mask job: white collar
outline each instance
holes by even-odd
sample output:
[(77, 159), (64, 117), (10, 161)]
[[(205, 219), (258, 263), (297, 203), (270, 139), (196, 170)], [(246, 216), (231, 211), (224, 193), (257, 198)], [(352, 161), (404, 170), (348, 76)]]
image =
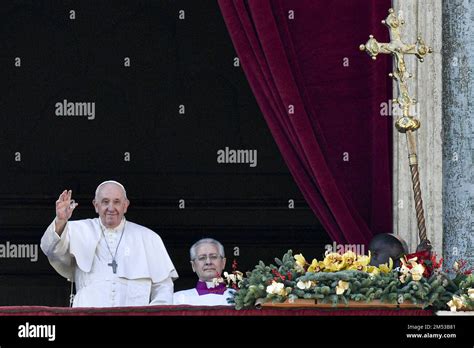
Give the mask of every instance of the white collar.
[(207, 281), (205, 282), (208, 289), (211, 288), (217, 287), (216, 286), (216, 284), (212, 281), (209, 282)]
[(107, 232), (115, 232), (122, 231), (123, 226), (124, 226), (126, 220), (124, 216), (122, 219), (122, 220), (119, 225), (114, 228), (108, 228), (104, 226), (102, 222), (100, 217), (98, 218), (100, 226), (102, 230), (102, 231)]

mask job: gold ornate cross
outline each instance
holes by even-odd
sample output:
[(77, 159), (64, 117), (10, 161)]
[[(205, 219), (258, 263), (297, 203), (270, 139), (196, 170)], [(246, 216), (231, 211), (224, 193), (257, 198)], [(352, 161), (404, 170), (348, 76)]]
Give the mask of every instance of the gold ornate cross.
[(421, 243), (418, 249), (431, 249), (431, 244), (427, 238), (423, 207), (421, 194), (417, 156), (416, 151), (416, 138), (414, 133), (420, 126), (420, 121), (410, 114), (410, 107), (416, 104), (416, 100), (409, 96), (407, 80), (413, 76), (407, 72), (404, 58), (406, 54), (410, 54), (415, 55), (421, 63), (427, 54), (432, 53), (432, 49), (424, 44), (420, 34), (415, 44), (405, 44), (401, 39), (401, 28), (404, 22), (400, 17), (394, 14), (394, 10), (391, 8), (386, 19), (381, 22), (389, 28), (390, 36), (390, 43), (380, 43), (371, 34), (365, 45), (360, 45), (359, 49), (366, 52), (375, 60), (379, 53), (393, 55), (394, 61), (395, 71), (388, 75), (397, 81), (398, 93), (398, 97), (392, 100), (394, 103), (399, 104), (403, 112), (402, 116), (396, 121), (395, 125), (398, 131), (402, 133), (406, 133), (408, 150), (408, 155), (414, 193), (415, 205), (419, 235)]

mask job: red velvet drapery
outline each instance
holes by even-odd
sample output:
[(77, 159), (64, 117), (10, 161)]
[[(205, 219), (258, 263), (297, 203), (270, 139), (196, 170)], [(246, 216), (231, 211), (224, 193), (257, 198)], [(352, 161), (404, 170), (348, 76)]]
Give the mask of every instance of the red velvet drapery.
[(379, 41), (388, 42), (388, 31), (379, 21), (386, 17), (391, 0), (251, 0), (219, 0), (219, 4), (230, 35), (251, 88), (283, 157), (306, 200), (333, 240), (339, 243), (355, 243), (366, 244), (376, 233), (388, 233), (392, 232), (391, 151), (392, 118), (381, 114), (381, 104), (391, 98), (391, 81), (386, 77), (392, 65), (388, 56), (380, 57), (374, 64), (367, 55), (358, 50), (358, 45), (367, 41), (369, 33), (375, 35)]

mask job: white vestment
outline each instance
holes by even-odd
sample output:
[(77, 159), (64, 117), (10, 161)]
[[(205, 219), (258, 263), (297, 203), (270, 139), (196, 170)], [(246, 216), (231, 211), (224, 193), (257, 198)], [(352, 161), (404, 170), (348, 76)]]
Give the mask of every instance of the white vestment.
[[(172, 304), (173, 286), (173, 281), (178, 275), (161, 239), (156, 233), (147, 228), (123, 219), (120, 225), (113, 229), (108, 229), (103, 226), (99, 218), (67, 222), (61, 237), (55, 232), (55, 221), (48, 227), (41, 240), (41, 248), (48, 258), (50, 263), (59, 274), (68, 279), (74, 279), (76, 286), (76, 293), (74, 300), (73, 307), (104, 307), (127, 306), (140, 306), (164, 304)], [(118, 266), (115, 275), (110, 265), (117, 249), (115, 260)], [(124, 231), (122, 239), (119, 245), (122, 230)]]
[(191, 289), (184, 290), (174, 293), (173, 298), (173, 305), (185, 305), (208, 306), (215, 306), (232, 305), (227, 302), (227, 298), (232, 298), (235, 290), (231, 289), (226, 289), (223, 294), (209, 294), (199, 295), (199, 294), (195, 287)]

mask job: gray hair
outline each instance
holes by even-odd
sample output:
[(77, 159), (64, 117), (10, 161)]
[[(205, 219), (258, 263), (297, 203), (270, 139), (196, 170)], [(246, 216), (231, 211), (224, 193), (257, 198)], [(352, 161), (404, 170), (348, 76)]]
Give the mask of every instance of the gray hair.
[(196, 254), (198, 246), (202, 245), (203, 244), (211, 244), (215, 245), (218, 249), (219, 255), (223, 258), (225, 258), (225, 254), (223, 245), (218, 241), (214, 239), (210, 238), (203, 238), (198, 241), (191, 246), (190, 251), (190, 258), (191, 260), (195, 260), (197, 256)]
[(97, 200), (99, 192), (102, 186), (106, 184), (114, 184), (118, 186), (122, 189), (124, 196), (125, 199), (127, 199), (127, 196), (126, 191), (124, 186), (118, 182), (113, 180), (108, 180), (99, 184), (95, 192), (95, 199)]

